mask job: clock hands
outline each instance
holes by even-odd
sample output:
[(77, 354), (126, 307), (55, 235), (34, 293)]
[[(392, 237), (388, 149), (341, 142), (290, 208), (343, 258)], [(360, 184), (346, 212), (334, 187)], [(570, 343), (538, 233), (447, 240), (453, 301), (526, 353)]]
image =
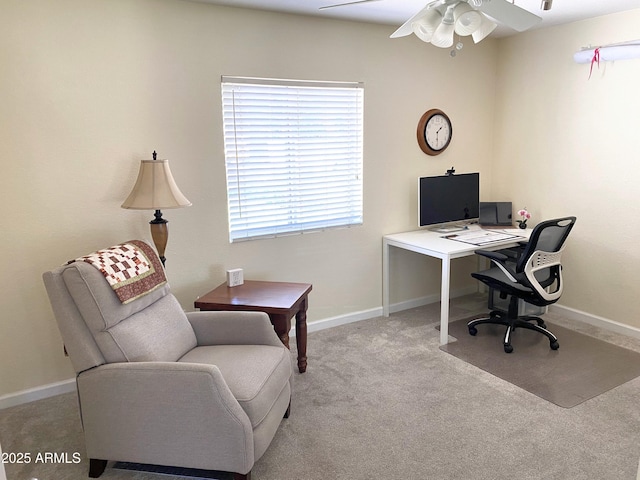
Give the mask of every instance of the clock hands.
[(439, 133), (441, 129), (442, 131), (443, 126), (439, 126), (441, 127), (435, 132), (436, 134), (436, 144), (439, 144)]

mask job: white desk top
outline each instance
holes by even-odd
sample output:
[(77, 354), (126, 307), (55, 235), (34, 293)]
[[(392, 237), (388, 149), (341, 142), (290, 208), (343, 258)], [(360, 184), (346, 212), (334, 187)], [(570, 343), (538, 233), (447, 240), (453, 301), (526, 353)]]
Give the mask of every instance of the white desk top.
[(459, 232), (445, 233), (437, 232), (426, 229), (387, 235), (383, 237), (384, 242), (388, 244), (434, 257), (444, 259), (456, 258), (466, 256), (478, 249), (493, 250), (515, 245), (528, 239), (532, 229), (521, 230), (516, 228), (498, 229), (485, 230), (489, 232), (496, 232), (517, 235), (517, 238), (512, 238), (481, 245), (475, 245), (445, 237), (456, 235), (463, 235), (467, 232), (482, 232), (482, 228), (477, 225), (473, 225), (468, 228)]

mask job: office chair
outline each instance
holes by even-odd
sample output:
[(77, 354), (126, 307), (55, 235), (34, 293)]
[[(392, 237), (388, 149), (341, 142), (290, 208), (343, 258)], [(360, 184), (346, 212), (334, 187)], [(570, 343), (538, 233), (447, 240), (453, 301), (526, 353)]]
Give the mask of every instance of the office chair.
[(576, 217), (571, 216), (542, 222), (533, 229), (529, 241), (518, 250), (507, 252), (479, 250), (474, 253), (490, 259), (495, 266), (486, 270), (471, 274), (473, 277), (499, 292), (502, 299), (510, 297), (507, 312), (500, 310), (492, 310), (489, 317), (472, 320), (467, 324), (470, 335), (475, 336), (477, 332), (477, 326), (483, 324), (495, 324), (507, 326), (504, 338), (504, 352), (512, 353), (511, 334), (517, 328), (525, 328), (534, 330), (547, 336), (550, 342), (550, 349), (557, 350), (560, 346), (554, 334), (547, 329), (543, 320), (535, 316), (519, 315), (519, 300), (541, 307), (555, 303), (560, 297), (563, 290), (561, 256), (564, 243), (576, 221)]

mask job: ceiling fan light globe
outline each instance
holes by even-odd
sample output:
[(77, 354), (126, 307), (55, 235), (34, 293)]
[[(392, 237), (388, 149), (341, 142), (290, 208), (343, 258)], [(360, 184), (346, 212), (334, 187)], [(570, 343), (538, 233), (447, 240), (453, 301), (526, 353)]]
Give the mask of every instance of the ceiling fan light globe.
[(442, 22), (436, 29), (433, 35), (431, 42), (433, 45), (442, 48), (449, 48), (453, 46), (454, 38), (454, 25)]
[(441, 14), (436, 10), (431, 10), (429, 13), (412, 23), (412, 29), (414, 34), (423, 41), (428, 43), (431, 41), (433, 34), (441, 21)]
[(455, 23), (455, 31), (458, 35), (463, 36), (471, 35), (475, 31), (481, 26), (482, 22), (482, 16), (478, 11), (473, 10), (464, 13), (458, 17)]
[(424, 42), (429, 43), (431, 40), (435, 29), (430, 30), (423, 25), (418, 22), (414, 22), (412, 26), (413, 32), (418, 38)]
[(478, 43), (488, 36), (492, 32), (497, 28), (497, 24), (488, 19), (486, 16), (482, 15), (482, 21), (480, 27), (471, 34), (473, 39), (474, 43)]

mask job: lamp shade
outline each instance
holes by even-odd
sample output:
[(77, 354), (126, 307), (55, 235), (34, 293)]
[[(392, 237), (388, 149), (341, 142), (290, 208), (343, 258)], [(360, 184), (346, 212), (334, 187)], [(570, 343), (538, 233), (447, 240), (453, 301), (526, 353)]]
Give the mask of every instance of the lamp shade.
[(168, 160), (142, 160), (136, 182), (131, 192), (121, 207), (127, 209), (154, 210), (177, 208), (193, 205), (182, 193), (178, 187), (172, 175), (169, 167)]

